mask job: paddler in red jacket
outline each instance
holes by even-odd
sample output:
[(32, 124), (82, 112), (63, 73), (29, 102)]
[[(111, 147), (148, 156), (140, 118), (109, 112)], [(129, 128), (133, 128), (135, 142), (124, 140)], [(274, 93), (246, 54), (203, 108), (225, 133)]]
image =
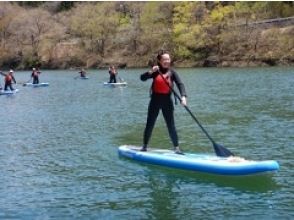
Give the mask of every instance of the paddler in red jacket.
[(171, 69), (171, 59), (169, 53), (164, 51), (160, 51), (157, 57), (158, 66), (153, 66), (152, 70), (142, 74), (140, 80), (145, 81), (152, 78), (153, 80), (151, 91), (151, 98), (148, 109), (148, 113), (146, 126), (144, 131), (143, 146), (141, 151), (147, 151), (147, 148), (152, 132), (154, 126), (160, 110), (162, 111), (168, 130), (171, 139), (173, 144), (175, 153), (182, 154), (179, 146), (177, 134), (174, 121), (174, 109), (173, 102), (171, 98), (171, 91), (170, 87), (174, 87), (173, 86), (174, 81), (180, 91), (181, 97), (181, 105), (187, 105), (185, 88), (179, 76), (175, 71)]
[(12, 86), (12, 82), (16, 83), (16, 81), (13, 75), (14, 71), (12, 70), (10, 70), (9, 73), (5, 74), (1, 72), (0, 73), (0, 74), (4, 76), (5, 86), (4, 85), (4, 90), (6, 91), (8, 90), (8, 86), (12, 92), (15, 89)]

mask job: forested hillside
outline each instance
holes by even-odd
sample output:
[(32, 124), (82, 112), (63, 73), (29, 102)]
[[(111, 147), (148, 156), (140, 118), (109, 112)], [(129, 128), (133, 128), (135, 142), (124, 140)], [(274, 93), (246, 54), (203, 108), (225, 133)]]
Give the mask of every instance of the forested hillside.
[(159, 49), (167, 49), (172, 53), (175, 65), (188, 67), (201, 66), (251, 66), (294, 65), (294, 6), (293, 2), (0, 2), (0, 68), (7, 68), (11, 67), (22, 69), (30, 68), (37, 65), (43, 68), (73, 68), (77, 67), (98, 68), (113, 64), (123, 67), (144, 67)]

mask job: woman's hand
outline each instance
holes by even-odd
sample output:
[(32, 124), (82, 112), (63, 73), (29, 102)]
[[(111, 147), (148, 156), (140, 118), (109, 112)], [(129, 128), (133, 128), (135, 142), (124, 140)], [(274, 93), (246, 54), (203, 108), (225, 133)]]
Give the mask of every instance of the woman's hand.
[(183, 106), (187, 106), (187, 100), (185, 96), (184, 95), (181, 99), (181, 103)]
[(159, 66), (153, 66), (151, 70), (147, 72), (150, 74), (151, 75), (159, 70)]
[(159, 66), (155, 65), (157, 66), (153, 66), (152, 68), (152, 72), (157, 72), (159, 70)]

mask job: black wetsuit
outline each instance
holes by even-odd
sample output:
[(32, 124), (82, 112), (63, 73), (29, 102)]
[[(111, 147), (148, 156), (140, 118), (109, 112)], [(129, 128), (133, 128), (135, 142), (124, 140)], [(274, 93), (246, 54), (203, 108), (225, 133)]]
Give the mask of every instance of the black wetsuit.
[(86, 73), (87, 72), (83, 71), (78, 72), (80, 73), (80, 77), (85, 78), (86, 77)]
[[(151, 98), (148, 109), (148, 113), (146, 126), (144, 132), (143, 147), (147, 147), (157, 118), (160, 110), (162, 111), (168, 130), (170, 137), (175, 148), (179, 145), (178, 138), (175, 126), (174, 119), (174, 115), (173, 113), (174, 109), (173, 102), (171, 98), (171, 91), (167, 94), (163, 94), (155, 93), (153, 89), (154, 84), (152, 84), (151, 91)], [(186, 96), (185, 88), (177, 73), (171, 69), (168, 74), (170, 74), (171, 83), (175, 82), (180, 92), (181, 96)], [(158, 75), (159, 77), (159, 72), (155, 72), (151, 74), (148, 72), (141, 74), (141, 81), (145, 81), (152, 78), (154, 80)], [(165, 71), (160, 71), (163, 72)]]
[(117, 82), (116, 79), (116, 74), (115, 74), (110, 70), (109, 69), (110, 78), (109, 83), (116, 83)]

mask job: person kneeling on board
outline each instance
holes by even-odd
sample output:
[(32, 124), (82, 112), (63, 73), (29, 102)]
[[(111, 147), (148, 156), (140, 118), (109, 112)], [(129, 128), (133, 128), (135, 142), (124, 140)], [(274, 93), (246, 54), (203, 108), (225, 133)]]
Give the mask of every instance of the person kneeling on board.
[(152, 78), (153, 82), (151, 88), (151, 98), (148, 109), (147, 121), (146, 126), (144, 132), (143, 145), (140, 151), (147, 151), (147, 148), (150, 137), (160, 110), (161, 110), (167, 126), (169, 134), (173, 144), (175, 153), (179, 154), (183, 154), (179, 148), (178, 137), (175, 126), (174, 119), (174, 109), (173, 102), (171, 97), (173, 82), (175, 82), (180, 92), (181, 96), (181, 105), (187, 105), (185, 88), (179, 76), (175, 71), (171, 69), (171, 59), (169, 53), (164, 51), (159, 51), (157, 58), (157, 65), (153, 66), (152, 70), (142, 74), (140, 80), (145, 81)]
[(5, 78), (4, 77), (5, 83), (4, 90), (6, 91), (8, 90), (8, 86), (12, 92), (15, 89), (12, 87), (12, 83), (13, 81), (16, 85), (16, 81), (13, 75), (14, 71), (12, 70), (10, 70), (9, 73), (5, 74), (1, 72), (0, 73), (0, 74), (4, 76)]
[(39, 84), (39, 74), (40, 76), (41, 72), (35, 68), (33, 68), (31, 76), (32, 79), (33, 77), (33, 84)]
[(109, 72), (110, 78), (109, 83), (116, 83), (117, 82), (116, 79), (117, 71), (114, 66), (110, 66), (112, 67), (109, 67)]
[(79, 72), (81, 78), (86, 78), (86, 73), (84, 69), (80, 69), (82, 70)]

